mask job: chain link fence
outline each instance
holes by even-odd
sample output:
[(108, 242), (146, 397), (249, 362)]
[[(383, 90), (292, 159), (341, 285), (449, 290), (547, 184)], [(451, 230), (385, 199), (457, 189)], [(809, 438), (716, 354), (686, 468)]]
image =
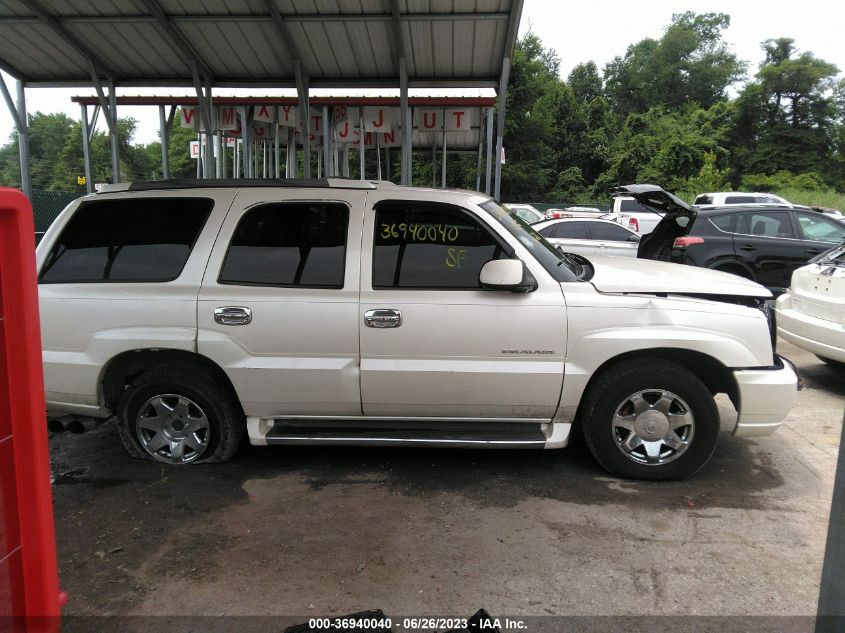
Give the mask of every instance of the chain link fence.
[(65, 191), (33, 190), (30, 199), (33, 209), (36, 243), (38, 243), (43, 235), (62, 210), (71, 202), (80, 197), (84, 193)]

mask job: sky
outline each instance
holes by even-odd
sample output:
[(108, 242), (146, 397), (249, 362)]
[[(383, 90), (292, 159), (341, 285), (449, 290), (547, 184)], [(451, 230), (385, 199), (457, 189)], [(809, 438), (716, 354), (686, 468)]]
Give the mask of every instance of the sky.
[[(624, 55), (627, 46), (646, 37), (659, 38), (674, 14), (690, 10), (698, 13), (721, 12), (731, 15), (731, 25), (723, 36), (739, 58), (749, 62), (749, 74), (753, 75), (762, 59), (761, 42), (769, 38), (788, 37), (794, 38), (799, 52), (809, 51), (818, 57), (835, 64), (845, 73), (845, 38), (842, 31), (845, 20), (845, 3), (841, 0), (805, 0), (801, 1), (769, 0), (764, 3), (757, 0), (596, 0), (569, 2), (562, 0), (525, 0), (519, 36), (532, 32), (540, 37), (546, 47), (555, 49), (561, 60), (561, 74), (564, 79), (576, 64), (594, 60), (600, 69), (617, 55)], [(27, 89), (27, 107), (29, 112), (63, 112), (74, 118), (80, 118), (80, 107), (70, 101), (72, 95), (93, 94), (93, 90), (71, 89)], [(119, 117), (135, 117), (140, 124), (134, 142), (148, 143), (158, 139), (158, 110), (154, 107), (123, 107), (118, 110)], [(0, 142), (5, 142), (13, 129), (13, 119), (0, 99)], [(119, 88), (117, 94), (192, 94), (188, 89), (166, 90)], [(215, 94), (296, 94), (291, 91), (249, 91), (215, 90)], [(14, 83), (8, 75), (1, 74), (14, 95)], [(444, 91), (414, 91), (412, 94), (444, 94)], [(384, 91), (371, 91), (366, 94), (384, 94)], [(481, 94), (476, 89), (465, 94)], [(102, 117), (98, 127), (105, 129)]]

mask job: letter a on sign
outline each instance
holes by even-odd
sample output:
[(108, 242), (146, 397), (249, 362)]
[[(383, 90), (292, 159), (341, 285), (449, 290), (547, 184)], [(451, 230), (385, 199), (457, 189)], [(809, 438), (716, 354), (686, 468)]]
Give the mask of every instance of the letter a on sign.
[(270, 123), (275, 122), (277, 118), (275, 106), (260, 105), (255, 107), (254, 116), (253, 118), (254, 122), (261, 122)]
[(180, 110), (181, 114), (181, 126), (190, 128), (195, 131), (199, 131), (199, 117), (197, 108), (181, 106)]

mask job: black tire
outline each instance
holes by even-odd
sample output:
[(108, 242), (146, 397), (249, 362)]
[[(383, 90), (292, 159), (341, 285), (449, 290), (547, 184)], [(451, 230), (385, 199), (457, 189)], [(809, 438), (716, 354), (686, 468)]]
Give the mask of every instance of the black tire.
[[(681, 365), (661, 358), (649, 357), (623, 361), (603, 372), (585, 394), (580, 420), (586, 442), (595, 459), (612, 474), (619, 477), (646, 480), (673, 480), (685, 478), (697, 472), (711, 457), (717, 445), (720, 426), (718, 409), (710, 391), (700, 379)], [(625, 444), (628, 432), (612, 424), (617, 410), (626, 411), (622, 406), (633, 406), (631, 397), (642, 392), (647, 403), (654, 393), (660, 396), (661, 391), (677, 399), (667, 398), (676, 409), (668, 409), (672, 415), (685, 411), (692, 415), (692, 425), (680, 428), (680, 435), (686, 435), (687, 443), (679, 449), (673, 449), (656, 441), (647, 443), (666, 449), (666, 463), (640, 463), (636, 460), (646, 460), (646, 444), (626, 455), (618, 443)], [(660, 427), (630, 412), (631, 417), (648, 426), (649, 431), (660, 433)], [(689, 419), (679, 415), (678, 420)]]
[[(218, 463), (227, 461), (235, 454), (245, 434), (245, 418), (231, 386), (225, 383), (204, 366), (193, 363), (176, 363), (153, 369), (139, 376), (126, 390), (119, 409), (118, 428), (121, 442), (132, 457), (179, 465), (186, 463)], [(163, 394), (183, 397), (199, 408), (199, 413), (203, 414), (206, 426), (201, 433), (205, 445), (200, 452), (188, 447), (188, 455), (193, 457), (183, 462), (170, 461), (160, 455), (156, 457), (143, 446), (141, 433), (149, 433), (139, 427), (139, 414), (143, 406), (149, 410), (149, 401)]]
[(845, 363), (832, 359), (817, 355), (816, 355), (818, 359), (833, 369), (840, 371), (845, 371)]

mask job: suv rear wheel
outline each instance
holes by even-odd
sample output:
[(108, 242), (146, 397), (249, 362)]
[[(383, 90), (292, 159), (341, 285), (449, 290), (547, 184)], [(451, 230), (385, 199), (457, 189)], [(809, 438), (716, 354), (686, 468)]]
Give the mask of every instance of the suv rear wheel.
[(582, 419), (584, 435), (592, 454), (603, 467), (616, 476), (650, 480), (666, 480), (679, 479), (692, 475), (708, 461), (716, 447), (720, 424), (718, 410), (709, 390), (697, 376), (678, 364), (659, 358), (642, 358), (622, 362), (604, 372), (592, 386), (586, 396)]
[(203, 462), (225, 462), (234, 455), (244, 434), (245, 426), (244, 417), (229, 388), (204, 367), (193, 363), (179, 363), (149, 370), (129, 386), (121, 403), (118, 426), (120, 437), (127, 451), (134, 457), (172, 464), (185, 464)]

